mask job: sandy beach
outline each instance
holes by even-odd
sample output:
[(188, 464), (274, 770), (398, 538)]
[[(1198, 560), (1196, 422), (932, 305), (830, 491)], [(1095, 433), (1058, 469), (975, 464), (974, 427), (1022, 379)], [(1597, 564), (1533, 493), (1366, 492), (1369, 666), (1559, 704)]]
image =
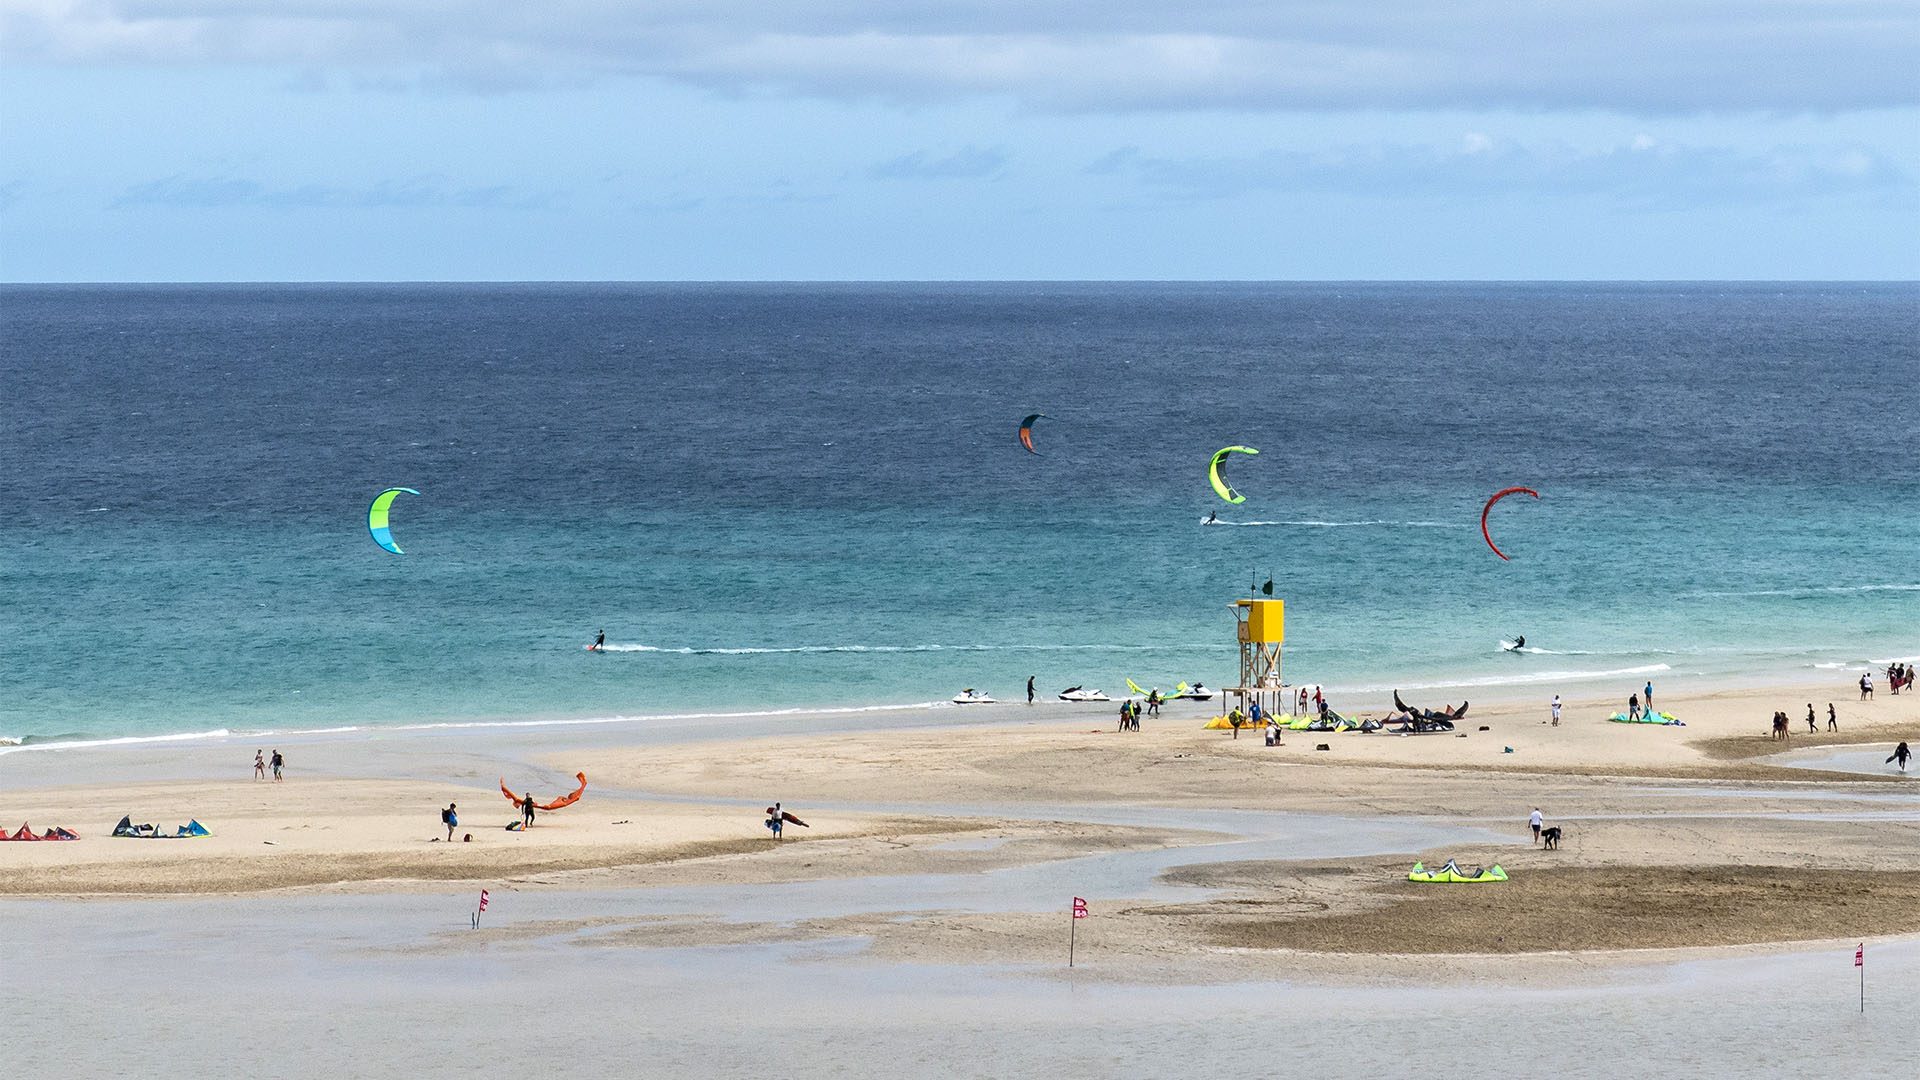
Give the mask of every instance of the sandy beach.
[[(1123, 851), (1192, 848), (1194, 864), (1167, 877), (1209, 893), (1169, 922), (1166, 907), (1125, 908), (1134, 897), (1103, 897), (1158, 955), (1236, 947), (1345, 952), (1486, 952), (1722, 945), (1810, 939), (1822, 930), (1884, 934), (1920, 930), (1912, 878), (1920, 824), (1888, 811), (1910, 807), (1908, 789), (1891, 765), (1868, 773), (1791, 766), (1780, 757), (1920, 740), (1920, 696), (1836, 701), (1840, 728), (1774, 741), (1765, 723), (1774, 708), (1824, 710), (1834, 687), (1735, 690), (1660, 701), (1685, 727), (1607, 723), (1611, 701), (1569, 700), (1557, 727), (1537, 705), (1476, 706), (1454, 734), (1412, 736), (1286, 731), (1283, 745), (1200, 728), (1214, 707), (1180, 702), (1133, 734), (1114, 731), (1105, 711), (1003, 706), (953, 717), (967, 726), (557, 748), (530, 755), (545, 784), (576, 770), (590, 775), (588, 797), (518, 833), (504, 828), (518, 814), (469, 760), (440, 782), (378, 775), (381, 764), (430, 773), (436, 748), (400, 739), (375, 750), (322, 740), (302, 746), (286, 783), (255, 781), (232, 746), (140, 747), (115, 754), (167, 759), (177, 779), (18, 787), (4, 795), (7, 822), (73, 828), (84, 841), (0, 846), (0, 895), (55, 897), (259, 893), (295, 890), (429, 891), (488, 884), (575, 889), (980, 872)], [(1235, 838), (1182, 812), (1223, 811), (1423, 822), (1484, 832), (1502, 839), (1399, 852), (1389, 861), (1214, 863), (1205, 848)], [(1485, 891), (1426, 886), (1419, 906), (1441, 893), (1449, 915), (1398, 929), (1389, 913), (1423, 890), (1404, 881), (1404, 863), (1447, 858), (1506, 867), (1514, 883)], [(1599, 888), (1674, 892), (1672, 905), (1642, 905), (1627, 925), (1554, 917), (1507, 943), (1479, 931), (1523, 911), (1553, 914)], [(189, 840), (124, 840), (107, 835), (122, 813), (167, 828), (197, 818), (213, 835)], [(43, 780), (62, 772), (56, 757), (106, 754), (81, 749), (0, 756), (0, 777), (30, 765)], [(1798, 917), (1807, 895), (1854, 895), (1848, 927)], [(773, 844), (757, 807), (778, 798), (810, 822)], [(1566, 832), (1559, 852), (1532, 847), (1524, 822), (1535, 805)], [(1316, 911), (1367, 911), (1378, 924), (1342, 921), (1315, 931)], [(460, 804), (456, 842), (446, 844), (437, 809)], [(995, 951), (935, 950), (968, 959), (999, 959)], [(875, 947), (918, 932), (909, 919)], [(847, 937), (850, 928), (823, 924), (812, 933)]]

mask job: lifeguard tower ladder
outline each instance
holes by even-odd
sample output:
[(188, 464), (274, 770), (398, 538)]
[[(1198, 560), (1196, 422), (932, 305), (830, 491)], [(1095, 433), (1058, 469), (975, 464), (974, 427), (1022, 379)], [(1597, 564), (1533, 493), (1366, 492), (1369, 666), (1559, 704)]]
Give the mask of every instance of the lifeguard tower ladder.
[(1233, 609), (1237, 624), (1239, 648), (1239, 685), (1226, 688), (1223, 697), (1233, 697), (1243, 712), (1251, 713), (1250, 705), (1257, 702), (1264, 716), (1288, 713), (1281, 673), (1281, 657), (1284, 634), (1284, 601), (1277, 599), (1244, 599), (1234, 602)]

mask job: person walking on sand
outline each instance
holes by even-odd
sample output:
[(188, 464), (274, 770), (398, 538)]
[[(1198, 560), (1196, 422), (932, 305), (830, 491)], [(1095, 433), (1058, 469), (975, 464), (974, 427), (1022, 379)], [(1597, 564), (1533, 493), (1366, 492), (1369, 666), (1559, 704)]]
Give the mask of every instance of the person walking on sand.
[(262, 780), (266, 778), (266, 771), (267, 767), (265, 762), (263, 750), (256, 750), (256, 757), (253, 765), (255, 780)]
[(523, 816), (522, 829), (531, 827), (535, 819), (535, 809), (533, 796), (530, 789), (521, 800), (521, 807)]
[(1158, 717), (1161, 700), (1158, 688), (1154, 687), (1150, 691), (1147, 699), (1148, 715)]
[(783, 839), (783, 812), (781, 803), (776, 802), (769, 812), (767, 824), (771, 831), (773, 838), (778, 841)]
[(455, 803), (451, 803), (442, 812), (442, 820), (447, 830), (447, 842), (452, 841), (454, 831), (458, 823)]
[(1830, 702), (1828, 708), (1827, 730), (1837, 732), (1837, 716), (1834, 704)]
[(1538, 843), (1540, 839), (1544, 821), (1542, 812), (1536, 806), (1530, 814), (1529, 823), (1533, 835), (1534, 843)]
[(270, 762), (274, 781), (279, 782), (283, 779), (282, 772), (284, 759), (282, 755), (276, 748), (272, 753)]
[(1551, 726), (1559, 726), (1561, 715), (1562, 702), (1560, 696), (1555, 694), (1550, 704), (1551, 718)]
[(1902, 773), (1907, 772), (1907, 763), (1910, 757), (1910, 752), (1907, 742), (1900, 742), (1894, 752), (1886, 761), (1890, 763), (1897, 763), (1898, 767)]
[(1027, 702), (1030, 706), (1034, 703), (1036, 695), (1035, 686), (1035, 681), (1037, 676), (1030, 675), (1026, 685), (1027, 698)]

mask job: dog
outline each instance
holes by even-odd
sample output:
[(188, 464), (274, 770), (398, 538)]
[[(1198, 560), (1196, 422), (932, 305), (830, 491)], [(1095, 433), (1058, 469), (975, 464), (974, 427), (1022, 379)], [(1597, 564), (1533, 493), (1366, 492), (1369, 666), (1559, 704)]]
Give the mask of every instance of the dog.
[(1558, 826), (1544, 828), (1541, 833), (1541, 838), (1545, 850), (1556, 850), (1562, 835), (1562, 829)]

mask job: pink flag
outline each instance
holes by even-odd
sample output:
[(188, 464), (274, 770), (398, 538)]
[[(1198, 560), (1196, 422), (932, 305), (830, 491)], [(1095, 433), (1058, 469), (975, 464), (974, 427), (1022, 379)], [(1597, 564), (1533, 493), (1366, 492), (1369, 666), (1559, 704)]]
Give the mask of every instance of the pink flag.
[(1856, 948), (1855, 963), (1855, 967), (1863, 967), (1864, 951), (1864, 943), (1862, 943)]
[(1075, 897), (1073, 900), (1073, 918), (1078, 919), (1088, 918), (1087, 902), (1083, 898)]
[(487, 890), (482, 889), (480, 895), (478, 910), (484, 911), (488, 908), (489, 895)]

